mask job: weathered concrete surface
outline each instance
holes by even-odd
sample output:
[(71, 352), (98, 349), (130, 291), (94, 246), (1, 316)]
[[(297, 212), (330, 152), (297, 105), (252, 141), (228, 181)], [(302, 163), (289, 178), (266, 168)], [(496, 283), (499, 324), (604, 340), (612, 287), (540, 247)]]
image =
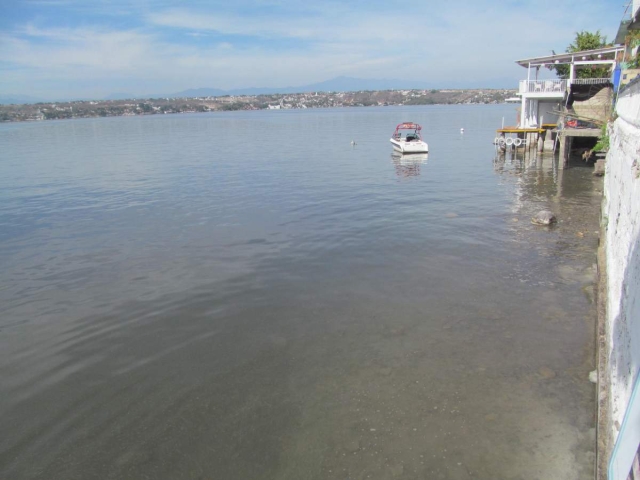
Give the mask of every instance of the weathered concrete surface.
[(611, 108), (613, 97), (613, 92), (612, 88), (602, 88), (598, 93), (588, 100), (582, 101), (575, 101), (573, 104), (573, 109), (578, 116), (604, 122), (608, 119), (611, 113)]
[(606, 263), (606, 286), (601, 285), (607, 297), (600, 302), (607, 308), (600, 329), (602, 344), (600, 368), (606, 371), (600, 371), (599, 468), (601, 472), (608, 461), (623, 421), (634, 383), (640, 369), (640, 83), (621, 94), (617, 107), (618, 118), (610, 129), (611, 146), (607, 157), (603, 207), (604, 255), (600, 262), (600, 270)]

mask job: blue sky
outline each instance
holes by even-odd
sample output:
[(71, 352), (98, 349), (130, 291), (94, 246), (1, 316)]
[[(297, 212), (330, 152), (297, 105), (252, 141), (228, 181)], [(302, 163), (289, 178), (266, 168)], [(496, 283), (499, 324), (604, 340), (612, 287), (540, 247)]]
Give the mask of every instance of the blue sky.
[(612, 40), (623, 14), (625, 0), (481, 0), (435, 1), (355, 0), (330, 1), (274, 0), (235, 1), (105, 0), (0, 0), (0, 94), (21, 94), (44, 98), (100, 98), (116, 91), (136, 94), (169, 93), (191, 88), (214, 87), (226, 89), (250, 87), (275, 87), (311, 84), (339, 76), (382, 79), (393, 78), (433, 83), (443, 87), (466, 78), (481, 87), (490, 87), (500, 79), (513, 79), (513, 89), (527, 72), (513, 63), (517, 59), (563, 51), (579, 30), (599, 30)]

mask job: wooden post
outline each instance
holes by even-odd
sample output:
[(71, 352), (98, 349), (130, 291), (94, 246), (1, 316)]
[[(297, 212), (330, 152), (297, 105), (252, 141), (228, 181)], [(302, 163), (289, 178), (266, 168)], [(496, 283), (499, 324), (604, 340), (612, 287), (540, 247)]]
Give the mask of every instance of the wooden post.
[(542, 152), (544, 149), (544, 133), (538, 133), (538, 137), (537, 148), (539, 152)]
[(562, 161), (560, 160), (558, 166), (559, 164), (556, 174), (557, 196), (558, 200), (562, 198), (563, 190), (563, 175), (564, 169), (562, 166)]

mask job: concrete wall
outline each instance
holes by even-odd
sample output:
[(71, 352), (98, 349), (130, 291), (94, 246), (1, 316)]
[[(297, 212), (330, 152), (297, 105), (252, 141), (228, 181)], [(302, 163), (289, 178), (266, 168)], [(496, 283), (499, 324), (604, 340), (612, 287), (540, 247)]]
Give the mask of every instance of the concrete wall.
[(621, 79), (620, 83), (621, 85), (625, 85), (637, 77), (640, 76), (640, 69), (626, 69), (621, 71)]
[(616, 108), (618, 117), (610, 128), (611, 145), (607, 158), (604, 190), (603, 221), (605, 225), (606, 279), (605, 349), (608, 356), (608, 368), (600, 375), (608, 385), (608, 404), (606, 424), (609, 431), (598, 434), (608, 436), (609, 452), (618, 437), (640, 367), (640, 83), (636, 83), (620, 94)]
[(548, 100), (540, 100), (538, 106), (538, 120), (542, 119), (545, 124), (553, 124), (557, 123), (558, 119), (558, 115), (551, 112), (556, 111), (560, 111), (562, 106), (564, 102), (561, 100)]

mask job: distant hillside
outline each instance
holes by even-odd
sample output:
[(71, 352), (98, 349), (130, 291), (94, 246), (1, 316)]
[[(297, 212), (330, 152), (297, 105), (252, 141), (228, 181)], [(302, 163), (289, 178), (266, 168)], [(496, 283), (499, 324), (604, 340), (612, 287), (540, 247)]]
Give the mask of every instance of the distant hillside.
[[(425, 81), (394, 79), (366, 79), (340, 76), (326, 81), (305, 85), (281, 87), (253, 87), (225, 90), (213, 87), (194, 88), (172, 93), (140, 94), (135, 94), (124, 92), (118, 92), (107, 95), (103, 100), (109, 100), (113, 101), (131, 99), (216, 97), (228, 95), (254, 95), (289, 94), (311, 92), (348, 92), (422, 89), (426, 90), (435, 89), (476, 89), (480, 88), (491, 89), (511, 89), (518, 84), (516, 80), (509, 78), (498, 78), (485, 81), (480, 84), (476, 81), (472, 80), (452, 81), (445, 84)], [(86, 98), (64, 99), (58, 98), (45, 100), (25, 95), (0, 95), (0, 104), (27, 104), (48, 101), (56, 101), (89, 100)]]

